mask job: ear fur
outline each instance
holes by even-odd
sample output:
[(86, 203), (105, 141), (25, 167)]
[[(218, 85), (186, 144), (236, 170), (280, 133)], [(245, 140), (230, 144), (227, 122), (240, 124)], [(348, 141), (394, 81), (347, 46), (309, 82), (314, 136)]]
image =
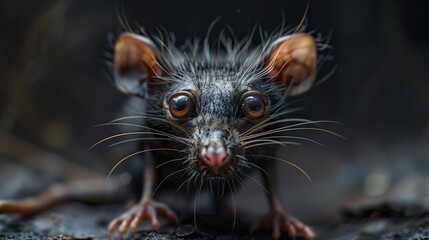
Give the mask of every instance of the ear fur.
[(317, 69), (317, 50), (314, 38), (308, 34), (301, 33), (299, 34), (294, 34), (279, 38), (279, 39), (272, 43), (270, 48), (271, 52), (268, 58), (267, 65), (270, 70), (270, 74), (275, 84), (279, 84), (284, 89), (283, 94), (287, 94), (289, 96), (293, 96), (301, 94), (309, 90), (315, 81)]
[(118, 89), (125, 94), (134, 95), (145, 96), (148, 86), (154, 75), (161, 74), (161, 70), (157, 63), (157, 50), (155, 45), (149, 38), (131, 33), (124, 33), (120, 35), (115, 44), (114, 57), (114, 75), (115, 83)]

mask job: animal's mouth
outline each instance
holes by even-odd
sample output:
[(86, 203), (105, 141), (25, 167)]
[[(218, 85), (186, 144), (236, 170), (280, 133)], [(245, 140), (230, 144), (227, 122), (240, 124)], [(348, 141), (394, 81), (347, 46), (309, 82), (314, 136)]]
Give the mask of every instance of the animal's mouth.
[(212, 180), (229, 178), (233, 176), (236, 169), (235, 168), (235, 163), (236, 159), (232, 157), (229, 157), (228, 162), (222, 165), (223, 166), (214, 167), (210, 165), (207, 164), (204, 160), (199, 157), (198, 156), (198, 160), (195, 164), (195, 168), (199, 173), (204, 178)]

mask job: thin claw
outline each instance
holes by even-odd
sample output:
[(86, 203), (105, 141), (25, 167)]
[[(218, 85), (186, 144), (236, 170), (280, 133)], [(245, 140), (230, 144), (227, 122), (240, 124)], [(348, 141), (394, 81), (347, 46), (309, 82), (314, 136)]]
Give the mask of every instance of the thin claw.
[(166, 204), (162, 203), (157, 203), (161, 214), (164, 214), (166, 216), (168, 220), (173, 221), (176, 223), (178, 223), (178, 218), (177, 216)]
[(310, 230), (312, 229), (306, 226), (304, 226), (304, 229), (302, 231), (306, 237), (306, 238), (311, 239), (315, 239), (316, 235), (314, 231)]
[(130, 226), (131, 229), (133, 233), (136, 233), (138, 231), (138, 227), (139, 223), (140, 223), (139, 218), (134, 218)]
[(122, 238), (130, 229), (134, 235), (137, 233), (139, 224), (146, 220), (150, 221), (153, 227), (158, 230), (161, 225), (159, 219), (160, 215), (164, 216), (168, 219), (177, 222), (177, 216), (166, 204), (160, 203), (152, 200), (147, 202), (135, 204), (135, 205), (130, 207), (130, 209), (109, 224), (108, 230), (110, 236), (114, 234), (117, 230)]
[(120, 224), (122, 220), (120, 219), (116, 219), (114, 220), (109, 224), (108, 229), (109, 235), (113, 235), (113, 234), (116, 230), (117, 228)]
[(296, 231), (294, 227), (291, 223), (286, 223), (284, 227), (287, 229), (285, 229), (286, 231), (289, 235), (290, 236), (291, 236), (295, 237), (296, 235)]
[(177, 225), (179, 222), (177, 215), (170, 209), (165, 209), (165, 213), (167, 218), (171, 221), (174, 221)]
[(149, 216), (151, 223), (156, 229), (159, 229), (160, 227), (160, 223), (157, 216), (157, 212), (155, 208), (150, 206), (147, 208), (147, 212)]
[[(273, 230), (272, 235), (273, 239), (279, 239), (281, 235), (280, 227), (281, 221), (281, 220), (280, 216), (275, 216), (273, 220), (273, 228), (272, 226)], [(292, 236), (294, 235), (289, 235)]]
[(132, 222), (131, 223), (130, 228), (132, 229), (133, 233), (136, 233), (138, 230), (138, 226), (143, 220), (143, 215), (140, 211), (134, 218)]
[(291, 216), (289, 216), (281, 210), (276, 210), (270, 213), (262, 218), (259, 222), (253, 225), (250, 230), (251, 233), (260, 229), (272, 230), (272, 239), (280, 239), (282, 234), (282, 233), (286, 233), (293, 239), (295, 239), (297, 235), (302, 235), (306, 239), (314, 239), (316, 235), (310, 228), (298, 220)]
[(129, 229), (129, 227), (133, 218), (130, 215), (130, 217), (123, 219), (123, 220), (121, 224), (118, 229), (119, 232), (121, 237), (124, 237), (128, 231)]

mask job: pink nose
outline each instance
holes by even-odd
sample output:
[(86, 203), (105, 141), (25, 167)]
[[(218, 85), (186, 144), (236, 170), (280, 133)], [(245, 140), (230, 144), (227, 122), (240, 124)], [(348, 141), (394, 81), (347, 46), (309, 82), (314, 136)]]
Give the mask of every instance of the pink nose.
[(225, 147), (221, 144), (209, 144), (209, 145), (206, 149), (205, 153), (203, 155), (203, 159), (205, 163), (209, 166), (214, 168), (218, 168), (224, 165), (228, 160), (228, 158)]

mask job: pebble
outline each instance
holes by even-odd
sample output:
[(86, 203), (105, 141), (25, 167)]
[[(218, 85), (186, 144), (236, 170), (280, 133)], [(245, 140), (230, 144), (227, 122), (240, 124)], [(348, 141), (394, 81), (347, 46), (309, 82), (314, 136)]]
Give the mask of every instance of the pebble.
[(187, 224), (188, 225), (179, 226), (176, 230), (176, 236), (179, 237), (184, 237), (192, 235), (195, 231), (195, 227), (193, 225)]

